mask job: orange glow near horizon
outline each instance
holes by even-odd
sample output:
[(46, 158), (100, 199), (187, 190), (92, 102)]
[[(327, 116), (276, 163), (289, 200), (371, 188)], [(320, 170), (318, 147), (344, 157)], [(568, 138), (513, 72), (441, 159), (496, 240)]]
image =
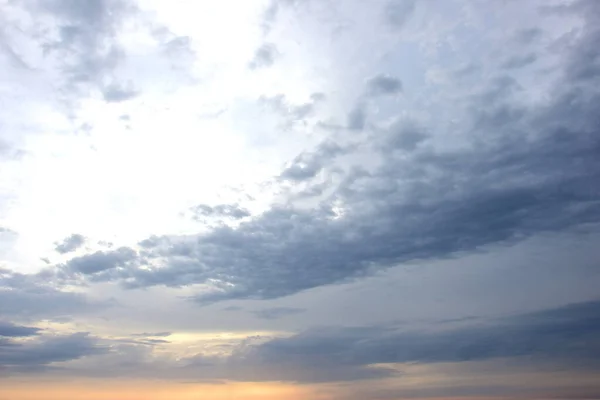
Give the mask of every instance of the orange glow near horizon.
[(109, 399), (128, 400), (230, 400), (234, 399), (255, 400), (284, 400), (307, 399), (326, 400), (332, 398), (318, 392), (315, 387), (278, 383), (255, 383), (191, 384), (160, 382), (106, 382), (98, 381), (71, 383), (65, 382), (59, 383), (40, 382), (36, 383), (30, 382), (4, 382), (0, 388), (0, 399), (21, 400), (105, 400)]

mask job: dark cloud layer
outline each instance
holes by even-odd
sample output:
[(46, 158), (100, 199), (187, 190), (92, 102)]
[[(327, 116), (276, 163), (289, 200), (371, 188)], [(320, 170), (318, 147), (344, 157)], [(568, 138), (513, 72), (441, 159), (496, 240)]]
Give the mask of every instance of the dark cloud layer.
[(40, 330), (39, 328), (29, 327), (17, 325), (9, 322), (4, 322), (0, 321), (0, 337), (22, 337), (33, 336), (37, 334)]
[(9, 374), (27, 372), (38, 372), (48, 367), (53, 363), (76, 360), (86, 356), (98, 355), (106, 353), (109, 349), (103, 346), (99, 345), (97, 340), (85, 332), (81, 332), (70, 335), (45, 337), (33, 342), (20, 343), (15, 342), (10, 346), (0, 346), (0, 368), (4, 373)]
[[(293, 294), (303, 290), (356, 278), (408, 261), (448, 257), (455, 253), (472, 251), (489, 245), (509, 243), (544, 232), (564, 231), (581, 224), (593, 224), (600, 221), (600, 192), (596, 183), (600, 180), (600, 143), (598, 110), (600, 106), (600, 67), (593, 56), (600, 31), (595, 23), (598, 13), (596, 3), (586, 3), (587, 23), (582, 34), (563, 54), (561, 77), (553, 89), (551, 99), (531, 105), (520, 101), (521, 85), (516, 78), (505, 75), (502, 69), (482, 87), (465, 93), (459, 101), (463, 113), (460, 126), (466, 144), (449, 150), (427, 145), (428, 137), (444, 137), (443, 128), (425, 127), (411, 119), (399, 118), (389, 127), (378, 127), (367, 133), (361, 149), (377, 155), (378, 164), (372, 168), (351, 167), (341, 181), (331, 183), (329, 197), (319, 198), (320, 206), (312, 209), (297, 207), (292, 202), (277, 206), (235, 228), (220, 226), (207, 233), (178, 239), (176, 244), (162, 241), (145, 254), (150, 267), (142, 269), (124, 262), (134, 260), (134, 252), (126, 250), (108, 254), (98, 253), (74, 260), (68, 264), (70, 270), (92, 275), (95, 281), (120, 281), (128, 287), (144, 287), (156, 285), (183, 286), (195, 283), (210, 283), (215, 291), (199, 294), (197, 300), (204, 302), (241, 298), (269, 299)], [(334, 144), (323, 144), (313, 151), (301, 154), (280, 176), (283, 180), (308, 182), (319, 173), (330, 174), (340, 166), (336, 162), (338, 155), (353, 155), (357, 149)], [(374, 85), (386, 93), (401, 86), (386, 80)], [(168, 266), (153, 267), (152, 262), (159, 259)]]
[(69, 318), (77, 314), (85, 313), (106, 305), (89, 301), (84, 294), (74, 292), (62, 291), (47, 284), (55, 274), (48, 275), (41, 273), (37, 276), (24, 274), (0, 268), (0, 318), (27, 320), (37, 320), (41, 318), (53, 320)]
[(528, 314), (485, 321), (473, 325), (440, 331), (407, 331), (394, 326), (349, 328), (324, 328), (312, 329), (287, 338), (275, 339), (249, 347), (239, 354), (233, 354), (231, 362), (243, 371), (252, 366), (258, 370), (268, 369), (273, 376), (264, 380), (276, 380), (281, 376), (296, 376), (291, 380), (307, 381), (347, 380), (383, 377), (393, 375), (395, 371), (386, 367), (374, 368), (374, 364), (464, 362), (506, 358), (527, 361), (536, 360), (569, 368), (583, 366), (596, 368), (600, 367), (597, 361), (600, 354), (600, 301), (593, 301)]
[[(169, 333), (163, 332), (133, 335), (142, 339), (101, 341), (86, 333), (61, 336), (39, 336), (32, 341), (20, 342), (10, 337), (0, 343), (0, 366), (14, 372), (34, 371), (54, 363), (101, 355), (116, 351), (129, 361), (115, 366), (117, 373), (139, 376), (170, 376), (203, 379), (220, 379), (254, 381), (330, 382), (383, 378), (397, 375), (399, 371), (394, 365), (410, 363), (414, 364), (462, 363), (511, 358), (514, 365), (531, 364), (569, 370), (583, 368), (588, 371), (598, 370), (600, 353), (600, 301), (590, 301), (525, 314), (489, 319), (483, 318), (473, 319), (457, 327), (440, 326), (417, 330), (394, 324), (365, 327), (332, 327), (312, 328), (292, 336), (279, 338), (249, 337), (235, 345), (230, 355), (218, 356), (201, 353), (184, 358), (177, 366), (149, 362), (146, 356), (152, 346), (169, 343), (161, 338)], [(86, 376), (111, 376), (111, 371), (94, 367), (79, 372)], [(38, 332), (19, 332), (19, 335), (37, 335)]]

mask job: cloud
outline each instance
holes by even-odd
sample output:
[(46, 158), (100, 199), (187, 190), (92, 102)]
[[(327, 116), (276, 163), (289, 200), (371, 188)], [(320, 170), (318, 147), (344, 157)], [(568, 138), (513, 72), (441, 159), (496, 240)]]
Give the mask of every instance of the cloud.
[(104, 78), (111, 74), (125, 56), (124, 51), (115, 38), (124, 20), (136, 12), (135, 6), (130, 2), (123, 0), (94, 0), (83, 2), (71, 0), (56, 0), (47, 2), (35, 2), (30, 9), (50, 18), (43, 21), (48, 22), (48, 27), (56, 32), (56, 39), (50, 39), (43, 44), (48, 53), (56, 56), (67, 79), (66, 85), (75, 90), (79, 84), (86, 83), (101, 84)]
[[(143, 269), (123, 268), (110, 278), (125, 281), (133, 288), (162, 284), (169, 286), (212, 282), (219, 291), (200, 295), (204, 301), (213, 301), (238, 298), (272, 298), (289, 295), (303, 290), (355, 278), (408, 261), (447, 257), (457, 252), (473, 251), (484, 246), (509, 242), (547, 231), (561, 231), (580, 224), (599, 222), (600, 210), (595, 182), (600, 179), (599, 144), (595, 112), (600, 106), (600, 94), (591, 83), (585, 88), (566, 80), (551, 101), (533, 108), (512, 103), (511, 83), (498, 78), (483, 93), (467, 99), (472, 106), (465, 125), (474, 141), (458, 149), (446, 150), (417, 146), (426, 137), (414, 125), (401, 123), (388, 131), (393, 136), (400, 132), (399, 139), (389, 140), (377, 167), (365, 173), (350, 173), (334, 189), (334, 194), (316, 209), (303, 209), (288, 205), (277, 206), (235, 228), (219, 227), (185, 241), (189, 256), (182, 261), (181, 252), (166, 248), (157, 250), (153, 257), (164, 259), (168, 267)], [(315, 176), (340, 150), (323, 146), (302, 155), (281, 174), (286, 180), (305, 181)], [(345, 217), (332, 220), (331, 209), (340, 203)], [(421, 149), (398, 157), (391, 149)], [(486, 131), (487, 141), (478, 140), (478, 131)]]
[(140, 93), (131, 87), (127, 87), (114, 83), (107, 86), (103, 89), (103, 96), (105, 101), (110, 102), (120, 102), (124, 101), (129, 100), (135, 97)]
[[(508, 244), (547, 232), (562, 232), (581, 225), (593, 225), (600, 221), (599, 194), (596, 183), (600, 178), (600, 141), (596, 115), (600, 105), (599, 67), (593, 57), (598, 29), (594, 18), (587, 17), (587, 26), (562, 53), (555, 83), (544, 101), (525, 101), (524, 97), (532, 88), (528, 81), (497, 66), (476, 84), (467, 88), (460, 81), (446, 90), (453, 93), (438, 100), (448, 112), (440, 113), (433, 99), (427, 119), (393, 109), (387, 119), (380, 118), (365, 129), (364, 119), (357, 127), (365, 130), (355, 135), (359, 145), (347, 146), (326, 141), (300, 155), (278, 175), (283, 184), (300, 183), (320, 194), (315, 207), (307, 207), (292, 196), (234, 227), (220, 226), (200, 234), (161, 239), (138, 259), (131, 249), (115, 253), (97, 253), (69, 262), (66, 269), (93, 275), (95, 281), (118, 281), (130, 289), (160, 285), (179, 287), (199, 284), (207, 286), (194, 298), (205, 303), (233, 299), (268, 299), (291, 295), (304, 290), (360, 278), (381, 270), (417, 260), (444, 259), (459, 253), (472, 252), (491, 246)], [(384, 78), (373, 86), (386, 93), (400, 88)], [(322, 189), (323, 182), (311, 182), (319, 174), (326, 176), (327, 191)], [(586, 15), (596, 11), (586, 9)]]
[(273, 65), (275, 61), (279, 54), (275, 45), (271, 43), (265, 43), (256, 50), (253, 58), (249, 65), (250, 69), (256, 69), (269, 67)]
[(373, 140), (382, 152), (407, 151), (413, 151), (427, 139), (430, 137), (423, 125), (411, 119), (401, 117), (395, 119), (386, 127), (377, 133)]
[(237, 306), (229, 306), (224, 308), (223, 307), (223, 311), (230, 312), (236, 311), (240, 311), (243, 310), (243, 307)]
[(280, 179), (298, 182), (312, 179), (323, 169), (325, 165), (339, 155), (343, 154), (348, 150), (335, 142), (327, 141), (320, 144), (314, 151), (303, 153), (298, 156), (292, 161), (291, 165), (287, 166), (281, 173), (279, 177)]
[(0, 337), (24, 337), (37, 335), (40, 330), (39, 328), (29, 327), (16, 325), (12, 323), (8, 322), (4, 322), (0, 321)]
[(172, 335), (172, 333), (170, 332), (151, 332), (149, 333), (146, 332), (142, 333), (138, 333), (131, 336), (142, 337), (167, 337)]
[(228, 219), (239, 220), (250, 216), (250, 212), (244, 208), (234, 204), (221, 204), (213, 206), (202, 204), (191, 208), (193, 215), (193, 220), (202, 221), (213, 218), (220, 219)]
[(525, 55), (517, 55), (513, 56), (507, 60), (503, 63), (503, 67), (509, 69), (517, 68), (521, 68), (526, 66), (535, 62), (537, 58), (535, 54), (527, 54)]
[(400, 93), (402, 90), (402, 83), (399, 79), (386, 75), (381, 74), (370, 78), (367, 82), (367, 93), (372, 96), (389, 95)]
[[(314, 328), (290, 337), (273, 339), (246, 349), (243, 357), (238, 358), (234, 355), (233, 362), (246, 366), (253, 365), (269, 365), (271, 370), (294, 371), (297, 375), (295, 380), (321, 381), (330, 379), (351, 380), (390, 375), (394, 372), (384, 366), (377, 368), (373, 365), (403, 363), (437, 363), (477, 361), (504, 358), (535, 360), (540, 363), (554, 362), (565, 366), (582, 364), (599, 367), (597, 360), (600, 353), (600, 301), (573, 304), (559, 308), (510, 317), (501, 318), (452, 330), (432, 331), (405, 331), (393, 326), (342, 328)], [(331, 370), (344, 371), (341, 375), (330, 374)]]
[(56, 245), (55, 250), (56, 251), (61, 254), (64, 254), (75, 251), (79, 248), (85, 243), (86, 239), (83, 235), (77, 234), (73, 234), (66, 238), (60, 243)]
[(395, 95), (402, 92), (402, 82), (397, 78), (384, 74), (378, 74), (366, 80), (364, 92), (356, 102), (352, 109), (348, 112), (346, 120), (346, 127), (352, 131), (364, 131), (368, 115), (370, 101), (377, 97)]
[(273, 96), (261, 96), (259, 99), (259, 104), (267, 107), (283, 118), (284, 120), (283, 128), (288, 129), (292, 127), (296, 124), (301, 124), (306, 126), (308, 118), (314, 116), (318, 103), (324, 101), (326, 97), (323, 93), (316, 92), (316, 93), (311, 94), (309, 101), (298, 104), (294, 104), (289, 101), (284, 94), (280, 94)]
[(20, 372), (38, 371), (43, 369), (53, 363), (70, 361), (79, 359), (83, 357), (107, 353), (109, 348), (99, 345), (97, 339), (84, 332), (80, 332), (75, 334), (59, 336), (41, 337), (36, 340), (31, 342), (15, 343), (15, 346), (0, 346), (0, 368), (2, 368), (4, 373), (9, 375)]
[(358, 102), (354, 107), (348, 114), (347, 119), (347, 128), (353, 131), (362, 131), (365, 127), (367, 116), (367, 105), (362, 102)]
[(83, 314), (106, 307), (109, 302), (98, 302), (90, 301), (84, 294), (71, 291), (62, 291), (47, 283), (55, 278), (54, 272), (44, 271), (37, 276), (24, 274), (0, 268), (0, 316), (22, 320), (37, 320), (41, 319), (56, 320)]
[(89, 275), (127, 265), (127, 263), (136, 260), (137, 253), (132, 249), (125, 247), (121, 247), (113, 251), (98, 251), (94, 253), (78, 257), (73, 258), (67, 262), (66, 269), (72, 272)]
[(392, 27), (397, 29), (402, 27), (406, 24), (413, 13), (414, 13), (416, 2), (415, 0), (395, 0), (388, 2), (384, 10), (384, 19), (387, 24)]
[(297, 308), (287, 307), (276, 307), (255, 311), (252, 313), (260, 319), (274, 320), (304, 312), (305, 310)]

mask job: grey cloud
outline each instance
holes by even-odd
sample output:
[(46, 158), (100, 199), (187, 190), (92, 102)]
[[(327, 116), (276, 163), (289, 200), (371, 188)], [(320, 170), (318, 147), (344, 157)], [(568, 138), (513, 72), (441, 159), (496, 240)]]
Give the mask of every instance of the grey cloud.
[(239, 311), (243, 310), (243, 308), (239, 306), (229, 306), (224, 308), (223, 307), (223, 311), (231, 312), (234, 311)]
[(39, 328), (29, 327), (17, 325), (9, 322), (4, 322), (0, 321), (0, 337), (24, 337), (37, 335), (40, 330)]
[(132, 345), (149, 346), (157, 346), (172, 343), (169, 341), (164, 339), (144, 338), (138, 339), (114, 339), (111, 341), (118, 343), (128, 344)]
[(399, 79), (386, 75), (381, 74), (370, 78), (367, 82), (367, 93), (372, 96), (385, 95), (391, 95), (399, 93), (402, 91), (402, 83)]
[(106, 306), (108, 304), (91, 302), (81, 293), (61, 291), (46, 283), (54, 278), (54, 272), (47, 276), (47, 271), (43, 271), (36, 275), (27, 275), (0, 268), (0, 315), (21, 320), (34, 320), (45, 319), (54, 320), (68, 318), (74, 315), (89, 312)]
[(538, 28), (530, 28), (528, 29), (524, 29), (517, 32), (514, 37), (515, 41), (521, 44), (528, 44), (534, 41), (541, 36), (543, 32)]
[(270, 97), (261, 96), (258, 102), (269, 107), (281, 115), (288, 120), (288, 126), (298, 121), (303, 121), (314, 113), (316, 103), (324, 100), (324, 95), (320, 93), (315, 93), (311, 95), (311, 101), (303, 104), (298, 105), (290, 104), (285, 97), (285, 95), (281, 94)]
[(600, 38), (600, 29), (597, 22), (600, 18), (600, 7), (598, 3), (594, 1), (577, 1), (567, 7), (570, 12), (576, 13), (582, 15), (586, 22), (582, 35), (573, 52), (566, 70), (566, 77), (576, 83), (584, 85), (593, 82), (597, 83), (600, 79), (600, 57), (596, 48), (597, 43)]
[(54, 18), (56, 22), (56, 28), (58, 32), (58, 40), (51, 41), (44, 44), (46, 49), (57, 54), (68, 77), (68, 85), (74, 88), (81, 83), (90, 83), (100, 84), (104, 77), (112, 72), (116, 66), (125, 56), (122, 50), (114, 38), (125, 18), (131, 15), (136, 11), (134, 6), (130, 2), (123, 0), (93, 0), (84, 2), (73, 0), (56, 0), (45, 2), (35, 2), (38, 6), (30, 10), (40, 11)]
[(4, 159), (17, 159), (21, 157), (25, 154), (25, 151), (16, 147), (14, 143), (10, 143), (7, 141), (0, 138), (0, 161)]
[(429, 137), (424, 127), (417, 122), (413, 120), (405, 118), (398, 118), (391, 123), (389, 127), (378, 132), (375, 132), (373, 140), (380, 148), (384, 152), (388, 152), (398, 150), (409, 151), (413, 151), (423, 142)]
[(193, 212), (193, 218), (198, 221), (203, 221), (208, 218), (215, 218), (220, 219), (227, 218), (237, 220), (245, 218), (250, 216), (250, 212), (244, 208), (234, 204), (222, 204), (214, 206), (210, 206), (202, 204), (194, 207), (190, 210)]
[(252, 313), (260, 319), (274, 320), (304, 312), (304, 309), (288, 307), (276, 307), (255, 311)]
[(168, 239), (161, 237), (159, 237), (155, 235), (153, 235), (139, 242), (138, 245), (142, 247), (143, 248), (152, 248), (157, 246), (164, 242), (164, 241)]
[[(463, 363), (499, 359), (508, 360), (515, 365), (522, 363), (542, 368), (551, 365), (566, 369), (581, 368), (587, 371), (597, 371), (600, 366), (597, 360), (600, 355), (600, 301), (590, 301), (525, 314), (487, 319), (470, 319), (470, 324), (451, 329), (425, 330), (411, 330), (405, 325), (391, 325), (359, 327), (317, 327), (284, 338), (249, 337), (233, 346), (229, 354), (217, 356), (201, 353), (189, 356), (174, 364), (166, 364), (160, 360), (148, 361), (149, 347), (166, 343), (160, 339), (136, 340), (115, 340), (110, 350), (96, 339), (84, 333), (68, 336), (49, 338), (42, 337), (31, 343), (23, 344), (0, 342), (0, 364), (10, 368), (23, 367), (39, 368), (54, 362), (74, 360), (90, 354), (96, 356), (87, 367), (68, 370), (81, 376), (131, 376), (221, 379), (244, 381), (332, 382), (384, 378), (398, 375), (398, 370), (390, 368), (388, 364), (409, 363), (433, 364), (446, 363)], [(114, 364), (97, 363), (103, 357)]]
[(516, 55), (510, 58), (503, 63), (503, 67), (508, 69), (512, 69), (521, 68), (526, 66), (535, 62), (537, 58), (535, 54), (531, 53), (530, 54), (520, 55)]
[(405, 331), (393, 326), (345, 328), (316, 328), (285, 338), (274, 339), (248, 348), (241, 362), (246, 364), (270, 365), (272, 369), (290, 370), (295, 372), (297, 380), (322, 381), (321, 374), (340, 369), (345, 372), (342, 376), (330, 377), (338, 381), (369, 378), (367, 371), (370, 365), (372, 377), (381, 377), (394, 373), (386, 368), (373, 368), (374, 364), (462, 362), (504, 358), (529, 358), (541, 363), (550, 361), (564, 365), (586, 365), (600, 367), (597, 360), (600, 355), (600, 302), (574, 304), (555, 309), (493, 320), (452, 330), (432, 331)]
[(17, 232), (9, 228), (0, 226), (0, 235), (4, 236), (5, 237), (12, 237), (17, 236)]
[(67, 269), (73, 272), (89, 275), (115, 268), (125, 266), (128, 262), (136, 260), (137, 253), (132, 249), (125, 247), (121, 247), (113, 251), (98, 251), (94, 253), (74, 258), (68, 261), (66, 265)]
[(252, 69), (256, 69), (260, 68), (269, 67), (273, 65), (278, 55), (277, 49), (275, 45), (271, 43), (263, 43), (256, 51), (252, 60), (248, 66)]
[(347, 122), (347, 128), (353, 131), (362, 131), (365, 127), (367, 115), (366, 104), (362, 103), (363, 102), (358, 102), (352, 110), (348, 113)]
[(1, 139), (0, 140), (0, 155), (8, 154), (11, 149), (11, 146), (5, 141)]
[(324, 93), (318, 92), (311, 94), (310, 98), (315, 102), (322, 101), (326, 100), (327, 96)]
[[(155, 64), (147, 66), (152, 70), (163, 68), (163, 60), (167, 61), (166, 66), (178, 83), (181, 77), (189, 81), (188, 69), (195, 55), (188, 38), (176, 35), (150, 18), (150, 14), (142, 12), (132, 0), (91, 0), (87, 1), (69, 0), (27, 0), (18, 5), (23, 13), (28, 13), (40, 26), (35, 29), (21, 29), (32, 41), (37, 42), (45, 57), (53, 60), (56, 71), (62, 100), (70, 102), (80, 96), (89, 95), (90, 91), (99, 91), (106, 102), (119, 102), (131, 99), (139, 94), (134, 81), (132, 84), (129, 79), (122, 81), (122, 75), (129, 68), (120, 68), (129, 61), (126, 49), (119, 37), (126, 25), (135, 18), (137, 28), (146, 29), (156, 40), (153, 56), (158, 57)], [(161, 80), (166, 79), (163, 73)]]
[(103, 88), (102, 92), (105, 101), (110, 102), (120, 102), (124, 101), (129, 100), (137, 96), (139, 93), (138, 91), (130, 87), (126, 87), (122, 85), (114, 83)]
[(281, 10), (286, 7), (292, 7), (303, 3), (299, 0), (271, 0), (265, 10), (263, 15), (263, 19), (262, 26), (264, 34), (268, 34), (272, 28)]
[(134, 334), (131, 336), (142, 337), (167, 337), (172, 335), (172, 333), (170, 332), (149, 332), (151, 333), (143, 332), (145, 333), (140, 333)]
[[(386, 162), (374, 172), (349, 178), (335, 191), (345, 210), (344, 218), (332, 220), (324, 210), (311, 211), (288, 208), (274, 208), (236, 228), (220, 227), (205, 235), (199, 235), (187, 263), (171, 261), (171, 267), (154, 270), (124, 270), (117, 279), (128, 279), (132, 286), (202, 282), (212, 279), (223, 282), (222, 291), (202, 297), (205, 302), (236, 298), (272, 298), (292, 294), (302, 290), (362, 276), (377, 268), (389, 267), (410, 260), (446, 257), (458, 251), (471, 251), (486, 245), (521, 239), (540, 232), (563, 230), (578, 224), (597, 222), (600, 217), (599, 194), (594, 183), (600, 179), (599, 147), (594, 116), (600, 104), (600, 95), (591, 96), (589, 102), (573, 102), (568, 92), (549, 107), (504, 124), (501, 129), (533, 129), (539, 136), (534, 141), (524, 142), (519, 135), (452, 153), (440, 153), (425, 149), (408, 158), (387, 157)], [(322, 166), (316, 162), (287, 172), (289, 178), (309, 180)], [(167, 250), (163, 255), (167, 260), (171, 257)]]
[(85, 243), (86, 239), (83, 235), (79, 234), (73, 234), (66, 238), (60, 243), (56, 245), (55, 250), (56, 251), (61, 254), (65, 254), (76, 250), (82, 246)]
[(321, 171), (324, 166), (330, 163), (336, 157), (341, 154), (345, 153), (348, 149), (337, 144), (336, 143), (327, 141), (320, 144), (314, 152), (300, 154), (292, 161), (291, 165), (285, 168), (280, 175), (281, 179), (293, 181), (297, 182), (312, 179)]
[(393, 0), (386, 5), (384, 9), (384, 19), (386, 23), (390, 26), (394, 28), (400, 28), (404, 26), (407, 22), (414, 12), (416, 3), (415, 0)]
[(172, 56), (179, 56), (186, 53), (189, 55), (194, 53), (191, 49), (191, 39), (186, 36), (175, 36), (166, 41), (163, 46), (167, 55)]
[[(593, 40), (598, 30), (592, 18), (584, 32), (564, 55), (563, 75), (552, 90), (553, 96), (547, 101), (528, 106), (519, 101), (521, 82), (502, 72), (484, 86), (468, 92), (454, 102), (464, 107), (455, 117), (465, 144), (450, 150), (427, 145), (425, 135), (444, 138), (448, 131), (437, 123), (422, 127), (415, 125), (411, 134), (391, 129), (384, 145), (369, 134), (363, 150), (377, 154), (377, 165), (369, 170), (350, 169), (341, 181), (330, 184), (331, 194), (315, 209), (300, 208), (292, 203), (276, 206), (236, 227), (220, 226), (208, 232), (183, 238), (178, 246), (159, 246), (150, 251), (148, 268), (131, 267), (114, 270), (106, 278), (133, 288), (157, 285), (179, 286), (205, 282), (215, 289), (197, 296), (197, 300), (203, 302), (248, 298), (267, 299), (290, 295), (303, 290), (359, 278), (409, 261), (446, 258), (460, 252), (472, 252), (492, 245), (507, 244), (547, 232), (561, 232), (583, 224), (591, 226), (600, 221), (600, 192), (596, 183), (600, 180), (600, 142), (597, 112), (600, 107), (600, 87), (591, 57)], [(305, 183), (332, 164), (337, 154), (349, 154), (352, 150), (334, 145), (301, 154), (279, 177), (286, 180)], [(343, 209), (343, 217), (332, 218), (334, 206)], [(588, 73), (582, 74), (576, 63), (587, 63)], [(154, 258), (162, 266), (153, 267)]]
[(157, 40), (159, 40), (161, 49), (164, 56), (168, 58), (173, 69), (182, 69), (183, 71), (195, 61), (196, 54), (193, 48), (193, 43), (191, 38), (187, 36), (179, 36), (166, 27), (164, 26), (158, 26), (152, 33)]
[(3, 368), (5, 373), (26, 372), (40, 370), (52, 363), (69, 361), (78, 359), (86, 356), (97, 355), (106, 353), (109, 349), (103, 346), (99, 345), (97, 340), (85, 332), (81, 332), (65, 336), (43, 337), (33, 342), (19, 343), (15, 343), (15, 346), (0, 346), (0, 368)]

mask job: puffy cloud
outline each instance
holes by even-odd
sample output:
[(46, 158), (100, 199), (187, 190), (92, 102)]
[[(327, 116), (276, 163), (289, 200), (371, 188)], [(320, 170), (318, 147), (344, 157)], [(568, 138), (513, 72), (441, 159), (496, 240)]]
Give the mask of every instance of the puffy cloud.
[(314, 151), (303, 153), (296, 157), (289, 166), (284, 169), (279, 177), (282, 179), (298, 182), (312, 179), (329, 163), (337, 156), (345, 153), (348, 150), (336, 143), (328, 141), (320, 144)]
[(275, 45), (271, 43), (263, 43), (256, 51), (252, 60), (249, 65), (250, 68), (253, 69), (263, 68), (272, 66), (275, 62), (279, 54)]
[(90, 275), (119, 267), (123, 267), (128, 263), (136, 260), (137, 254), (133, 249), (125, 247), (121, 247), (117, 249), (109, 251), (100, 251), (82, 256), (73, 258), (67, 262), (66, 269), (69, 271), (86, 275)]
[(60, 243), (56, 245), (55, 249), (58, 253), (63, 254), (75, 251), (79, 248), (85, 243), (86, 239), (83, 235), (77, 234), (73, 234), (66, 238)]
[(94, 0), (87, 2), (79, 2), (71, 0), (56, 0), (48, 2), (32, 2), (30, 10), (35, 10), (45, 16), (44, 22), (48, 24), (47, 28), (52, 29), (54, 37), (41, 44), (50, 54), (55, 55), (67, 80), (65, 84), (72, 89), (77, 89), (78, 85), (86, 83), (101, 84), (103, 80), (110, 76), (126, 55), (116, 39), (116, 35), (125, 19), (137, 11), (135, 6), (128, 1), (120, 0)]
[[(67, 270), (94, 275), (94, 280), (120, 282), (129, 287), (206, 285), (209, 289), (198, 294), (197, 299), (206, 302), (230, 299), (267, 299), (290, 295), (303, 290), (359, 278), (381, 269), (416, 260), (447, 258), (459, 252), (472, 252), (485, 246), (511, 242), (545, 232), (567, 230), (578, 225), (598, 223), (600, 216), (595, 182), (600, 178), (599, 148), (596, 111), (600, 106), (600, 94), (597, 83), (599, 68), (592, 56), (594, 39), (599, 31), (589, 15), (596, 9), (586, 3), (587, 21), (582, 32), (562, 54), (552, 96), (542, 101), (523, 101), (523, 94), (532, 84), (495, 66), (487, 75), (491, 77), (466, 91), (459, 80), (453, 88), (450, 116), (435, 117), (437, 104), (432, 103), (432, 118), (413, 118), (409, 113), (390, 112), (391, 123), (380, 118), (367, 131), (363, 120), (356, 128), (365, 129), (356, 139), (359, 144), (350, 146), (327, 141), (299, 155), (279, 176), (280, 181), (306, 184), (307, 193), (315, 188), (317, 206), (311, 208), (296, 203), (293, 197), (234, 227), (218, 226), (205, 233), (174, 238), (150, 238), (142, 243), (148, 250), (142, 260), (130, 249), (96, 253), (71, 260), (67, 265)], [(401, 89), (400, 81), (377, 74), (361, 92), (393, 93)], [(247, 215), (236, 208), (200, 206), (199, 213), (237, 218)], [(324, 183), (310, 181), (320, 173), (331, 178)], [(470, 69), (465, 79), (478, 72)]]

